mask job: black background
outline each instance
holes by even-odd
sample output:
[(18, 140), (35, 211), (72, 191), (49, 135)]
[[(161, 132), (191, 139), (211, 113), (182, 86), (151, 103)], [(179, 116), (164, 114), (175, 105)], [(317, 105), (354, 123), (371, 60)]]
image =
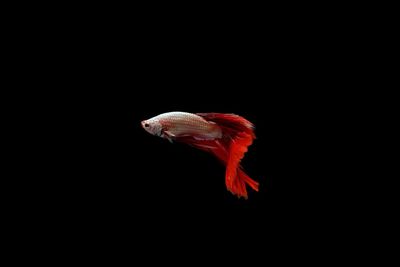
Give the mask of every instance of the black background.
[[(174, 58), (163, 59), (163, 53), (155, 51), (153, 56), (141, 58), (140, 64), (151, 65), (144, 71), (141, 66), (129, 73), (124, 69), (127, 65), (118, 66), (116, 70), (106, 68), (107, 72), (93, 73), (96, 84), (100, 89), (84, 95), (84, 103), (91, 102), (90, 107), (79, 120), (80, 126), (72, 130), (77, 147), (70, 159), (74, 166), (78, 163), (79, 168), (66, 177), (67, 188), (76, 195), (68, 195), (67, 199), (77, 212), (90, 219), (99, 217), (124, 225), (154, 216), (166, 220), (192, 217), (212, 220), (219, 217), (222, 221), (235, 222), (232, 226), (238, 228), (243, 220), (255, 227), (265, 227), (264, 222), (280, 225), (317, 215), (325, 214), (332, 200), (327, 197), (334, 186), (331, 168), (326, 166), (329, 161), (327, 153), (335, 142), (326, 136), (336, 130), (326, 125), (332, 119), (323, 104), (330, 105), (328, 98), (310, 89), (311, 84), (316, 82), (315, 74), (310, 76), (299, 69), (294, 70), (281, 64), (282, 57), (260, 58), (267, 66), (253, 62), (256, 55), (231, 61), (228, 56), (221, 58), (218, 67), (213, 64), (220, 55), (214, 51), (207, 51), (208, 56), (198, 56), (197, 52), (170, 48)], [(170, 111), (236, 113), (255, 123), (257, 138), (243, 160), (243, 165), (248, 174), (260, 183), (260, 192), (256, 193), (249, 189), (250, 195), (248, 200), (238, 199), (226, 190), (224, 178), (225, 168), (211, 155), (180, 143), (171, 144), (166, 140), (150, 135), (140, 127), (140, 121)], [(196, 45), (192, 49), (201, 49)], [(289, 55), (288, 61), (293, 60)]]
[[(131, 247), (119, 246), (125, 249), (154, 240), (156, 244), (162, 240), (167, 244), (179, 235), (196, 235), (200, 237), (221, 237), (235, 240), (255, 238), (272, 245), (297, 235), (305, 239), (313, 233), (317, 236), (321, 227), (324, 234), (335, 233), (335, 226), (327, 233), (328, 224), (342, 224), (335, 215), (343, 205), (344, 193), (336, 189), (346, 186), (347, 180), (338, 166), (349, 163), (340, 141), (347, 132), (338, 125), (350, 95), (346, 78), (352, 70), (352, 58), (344, 60), (345, 50), (354, 50), (350, 43), (334, 37), (335, 32), (329, 23), (319, 24), (320, 18), (309, 19), (283, 8), (277, 15), (273, 11), (246, 19), (239, 16), (226, 20), (217, 15), (212, 22), (202, 17), (190, 20), (191, 15), (177, 19), (162, 12), (143, 16), (133, 15), (127, 10), (121, 13), (85, 13), (53, 25), (42, 33), (37, 28), (34, 36), (43, 52), (35, 55), (42, 64), (31, 66), (39, 69), (42, 85), (56, 93), (44, 94), (54, 109), (45, 110), (47, 114), (61, 106), (62, 112), (48, 122), (62, 124), (44, 135), (51, 141), (50, 159), (42, 164), (48, 174), (27, 184), (38, 192), (34, 199), (40, 199), (40, 204), (32, 204), (33, 210), (50, 218), (45, 225), (62, 229), (65, 234), (104, 244), (108, 239), (115, 243), (128, 242)], [(211, 155), (183, 144), (175, 143), (150, 135), (139, 126), (141, 121), (168, 111), (236, 113), (255, 123), (257, 138), (242, 161), (243, 167), (250, 177), (260, 182), (260, 192), (249, 191), (249, 200), (239, 199), (226, 190), (224, 178), (225, 168)], [(148, 238), (138, 237), (144, 233)], [(250, 248), (257, 246), (249, 243)]]
[[(327, 117), (315, 115), (313, 110), (309, 110), (308, 102), (294, 93), (284, 93), (265, 91), (244, 90), (233, 83), (227, 84), (237, 89), (235, 94), (231, 89), (221, 90), (211, 85), (211, 89), (200, 88), (195, 91), (183, 86), (179, 91), (165, 89), (165, 94), (151, 90), (139, 94), (133, 90), (114, 95), (92, 110), (82, 123), (82, 127), (73, 130), (73, 150), (67, 149), (67, 164), (56, 184), (60, 186), (54, 192), (58, 201), (55, 209), (75, 224), (86, 223), (90, 233), (105, 228), (122, 235), (135, 235), (139, 229), (151, 229), (152, 234), (172, 236), (188, 228), (208, 227), (232, 238), (249, 238), (254, 235), (250, 232), (265, 233), (271, 238), (294, 234), (304, 234), (303, 229), (318, 227), (327, 220), (331, 220), (341, 196), (333, 193), (340, 181), (334, 174), (334, 167), (330, 165), (331, 155), (327, 156), (326, 149), (332, 152), (332, 147), (324, 137), (328, 129), (319, 121)], [(194, 112), (223, 112), (240, 114), (255, 123), (257, 138), (242, 161), (245, 170), (252, 178), (260, 182), (260, 189), (258, 193), (249, 188), (249, 200), (239, 199), (225, 189), (225, 168), (211, 155), (180, 143), (170, 143), (164, 139), (150, 135), (141, 128), (140, 121), (161, 113), (175, 110)], [(233, 236), (230, 231), (239, 231)]]
[[(322, 136), (335, 131), (328, 126), (332, 113), (329, 109), (335, 96), (335, 78), (321, 61), (331, 61), (331, 55), (321, 47), (316, 47), (306, 34), (284, 36), (283, 32), (292, 29), (295, 25), (284, 29), (265, 28), (262, 34), (247, 28), (201, 31), (199, 25), (175, 29), (178, 23), (166, 26), (161, 24), (143, 28), (138, 27), (128, 35), (114, 28), (100, 47), (89, 45), (82, 54), (89, 66), (81, 66), (85, 84), (78, 87), (91, 87), (93, 92), (83, 94), (83, 105), (90, 103), (89, 115), (83, 125), (93, 131), (82, 143), (88, 142), (96, 160), (87, 157), (93, 168), (88, 183), (84, 183), (86, 193), (93, 186), (99, 189), (92, 192), (104, 202), (111, 201), (114, 210), (136, 208), (160, 211), (170, 210), (180, 213), (202, 211), (226, 211), (232, 216), (237, 212), (248, 212), (260, 215), (273, 211), (278, 213), (288, 210), (299, 212), (318, 202), (318, 198), (311, 200), (317, 194), (324, 195), (324, 189), (315, 184), (314, 176), (320, 169), (321, 154), (332, 141)], [(140, 121), (168, 111), (235, 113), (244, 116), (255, 124), (258, 138), (244, 159), (243, 164), (249, 175), (261, 183), (261, 191), (255, 194), (251, 191), (249, 200), (239, 200), (226, 191), (224, 183), (224, 169), (212, 156), (181, 144), (171, 144), (165, 140), (151, 136), (140, 128)]]

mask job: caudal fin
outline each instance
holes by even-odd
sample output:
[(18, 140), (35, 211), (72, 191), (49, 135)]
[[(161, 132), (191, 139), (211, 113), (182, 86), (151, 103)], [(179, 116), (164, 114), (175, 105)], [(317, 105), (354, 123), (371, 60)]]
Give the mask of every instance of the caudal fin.
[(247, 198), (247, 192), (245, 184), (247, 184), (255, 190), (258, 191), (259, 184), (253, 180), (241, 169), (240, 162), (244, 155), (248, 151), (248, 147), (252, 144), (254, 138), (250, 135), (244, 132), (240, 133), (231, 141), (226, 169), (226, 185), (229, 191), (241, 197)]
[(244, 155), (248, 150), (248, 146), (250, 146), (255, 138), (255, 136), (252, 123), (237, 115), (233, 114), (207, 113), (201, 113), (200, 116), (207, 120), (215, 123), (222, 128), (223, 136), (221, 141), (217, 142), (218, 146), (211, 150), (220, 160), (224, 154), (223, 160), (226, 165), (226, 185), (228, 190), (237, 196), (247, 198), (246, 184), (248, 185), (256, 191), (258, 191), (259, 183), (251, 179), (240, 167), (240, 162)]

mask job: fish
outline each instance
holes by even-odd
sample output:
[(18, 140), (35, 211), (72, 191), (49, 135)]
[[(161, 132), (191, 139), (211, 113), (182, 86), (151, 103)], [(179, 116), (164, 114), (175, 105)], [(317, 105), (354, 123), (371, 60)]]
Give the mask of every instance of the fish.
[(244, 171), (240, 163), (246, 152), (256, 137), (254, 131), (254, 125), (246, 119), (238, 115), (231, 113), (192, 113), (175, 111), (161, 114), (152, 118), (141, 121), (141, 125), (144, 130), (151, 134), (168, 140), (171, 142), (177, 142), (184, 143), (196, 148), (210, 153), (226, 166), (225, 179), (226, 188), (234, 195), (248, 199), (248, 195), (246, 185), (258, 192), (259, 190), (259, 183), (248, 176)]

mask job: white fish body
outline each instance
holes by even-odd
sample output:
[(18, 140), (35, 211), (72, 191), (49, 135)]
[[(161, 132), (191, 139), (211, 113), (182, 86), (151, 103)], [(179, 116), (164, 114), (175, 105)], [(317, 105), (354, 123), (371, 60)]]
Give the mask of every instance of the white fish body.
[(164, 137), (163, 134), (169, 137), (173, 137), (192, 136), (197, 139), (210, 140), (220, 138), (222, 137), (222, 131), (220, 127), (214, 123), (207, 121), (200, 116), (195, 114), (184, 112), (170, 112), (161, 114), (146, 121), (142, 122), (142, 125), (159, 125), (155, 132), (150, 133)]

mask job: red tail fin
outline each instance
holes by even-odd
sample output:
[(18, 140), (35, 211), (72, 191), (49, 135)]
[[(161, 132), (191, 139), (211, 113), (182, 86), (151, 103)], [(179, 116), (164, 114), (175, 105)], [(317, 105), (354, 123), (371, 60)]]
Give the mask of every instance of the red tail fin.
[[(244, 172), (241, 168), (240, 162), (244, 155), (248, 151), (247, 147), (251, 145), (255, 137), (252, 123), (237, 115), (233, 114), (205, 113), (201, 113), (200, 116), (209, 121), (215, 122), (221, 127), (223, 134), (222, 140), (207, 141), (207, 146), (214, 155), (226, 164), (226, 185), (228, 190), (239, 196), (247, 197), (246, 183), (257, 192), (258, 190), (259, 183), (253, 180), (248, 176)], [(206, 144), (198, 144), (198, 149)]]

